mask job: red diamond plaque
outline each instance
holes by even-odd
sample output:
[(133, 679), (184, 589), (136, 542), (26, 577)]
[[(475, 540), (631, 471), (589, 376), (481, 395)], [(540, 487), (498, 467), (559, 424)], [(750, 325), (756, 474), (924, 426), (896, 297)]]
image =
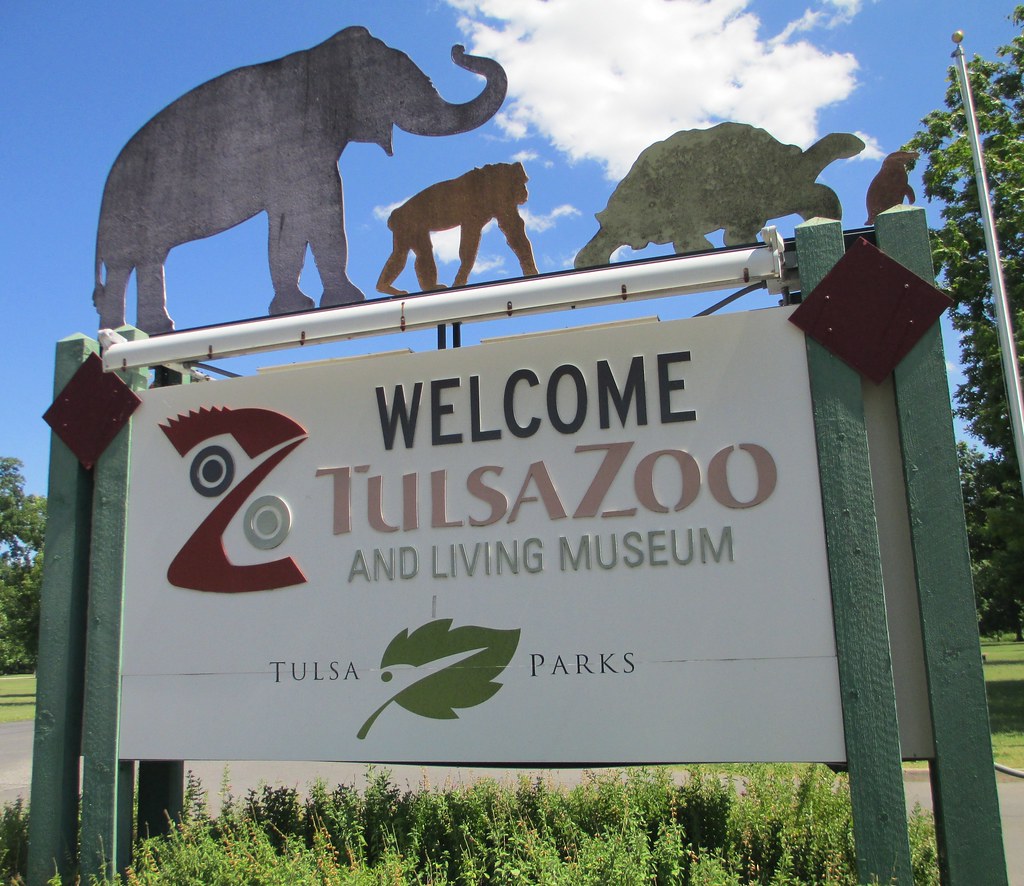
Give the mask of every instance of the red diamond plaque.
[(43, 416), (45, 420), (86, 469), (91, 469), (100, 456), (141, 403), (141, 399), (115, 374), (103, 372), (101, 359), (93, 353), (88, 357)]
[(808, 335), (876, 384), (881, 383), (952, 303), (946, 295), (861, 238), (854, 244), (789, 319)]

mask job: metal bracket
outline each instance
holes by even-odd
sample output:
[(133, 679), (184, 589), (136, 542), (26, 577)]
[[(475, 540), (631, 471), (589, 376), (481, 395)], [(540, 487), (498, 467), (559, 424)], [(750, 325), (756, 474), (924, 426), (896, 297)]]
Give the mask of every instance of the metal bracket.
[(760, 233), (761, 239), (770, 251), (774, 271), (774, 275), (765, 279), (765, 284), (769, 293), (774, 294), (780, 294), (789, 283), (786, 279), (785, 245), (783, 239), (775, 226), (765, 226)]

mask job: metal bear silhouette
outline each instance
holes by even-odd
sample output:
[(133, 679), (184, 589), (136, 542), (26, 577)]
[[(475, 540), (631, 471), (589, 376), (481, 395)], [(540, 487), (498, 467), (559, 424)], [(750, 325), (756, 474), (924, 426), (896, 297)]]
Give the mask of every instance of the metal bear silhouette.
[(452, 286), (461, 286), (467, 283), (476, 258), (484, 226), (492, 219), (496, 220), (510, 247), (517, 257), (524, 275), (538, 274), (531, 245), (526, 234), (524, 221), (516, 208), (528, 199), (526, 184), (528, 180), (523, 164), (492, 163), (472, 170), (457, 178), (436, 183), (413, 196), (391, 213), (387, 224), (393, 233), (393, 250), (385, 264), (377, 284), (378, 291), (393, 295), (407, 294), (392, 285), (404, 268), (410, 251), (414, 253), (414, 268), (422, 292), (443, 288), (438, 282), (430, 233), (460, 227), (460, 266)]
[(460, 105), (443, 101), (430, 80), (404, 53), (393, 49), (361, 27), (349, 27), (311, 48), (276, 60), (232, 70), (193, 89), (158, 113), (130, 139), (113, 164), (104, 191), (97, 236), (95, 302), (102, 329), (124, 324), (126, 283), (134, 269), (138, 292), (137, 326), (150, 334), (174, 329), (165, 302), (164, 263), (170, 250), (183, 243), (217, 234), (265, 211), (269, 221), (269, 265), (275, 293), (268, 312), (278, 314), (315, 307), (298, 283), (308, 245), (312, 250), (323, 285), (322, 307), (361, 301), (365, 295), (349, 280), (339, 156), (349, 141), (376, 143), (392, 154), (392, 125), (416, 135), (439, 136), (466, 132), (482, 125), (498, 111), (508, 90), (505, 72), (495, 60), (467, 55), (461, 45), (453, 46), (452, 58), (456, 65), (487, 79), (478, 97)]
[(639, 250), (652, 243), (672, 243), (678, 254), (713, 248), (706, 235), (723, 228), (726, 246), (754, 242), (767, 220), (795, 213), (806, 219), (817, 216), (840, 219), (843, 210), (835, 192), (814, 180), (835, 159), (852, 157), (865, 148), (862, 140), (849, 133), (828, 134), (805, 151), (794, 145), (783, 144), (761, 128), (727, 121), (705, 130), (684, 130), (646, 148), (614, 191), (605, 209), (596, 214), (601, 228), (576, 256), (576, 268), (607, 264), (613, 251), (624, 244)]
[(879, 171), (869, 185), (866, 196), (867, 218), (865, 224), (873, 224), (877, 215), (881, 212), (902, 204), (905, 197), (911, 205), (915, 203), (916, 195), (909, 183), (907, 166), (918, 159), (919, 155), (917, 151), (895, 151), (886, 156)]

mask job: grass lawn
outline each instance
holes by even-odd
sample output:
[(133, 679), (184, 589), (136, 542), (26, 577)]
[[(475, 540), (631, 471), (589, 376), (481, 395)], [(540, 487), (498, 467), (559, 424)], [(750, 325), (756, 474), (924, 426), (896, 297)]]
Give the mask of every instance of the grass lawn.
[(982, 651), (985, 657), (985, 673), (995, 761), (1017, 769), (1024, 769), (1024, 643), (1000, 641), (985, 641), (982, 645)]
[(34, 675), (12, 676), (0, 677), (0, 723), (31, 719), (34, 715), (36, 696), (36, 679)]

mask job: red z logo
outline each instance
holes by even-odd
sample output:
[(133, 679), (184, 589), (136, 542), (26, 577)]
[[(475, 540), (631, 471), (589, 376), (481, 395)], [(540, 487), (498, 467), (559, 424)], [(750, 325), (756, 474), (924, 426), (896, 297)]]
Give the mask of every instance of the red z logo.
[[(177, 587), (209, 592), (230, 593), (270, 590), (305, 583), (307, 578), (291, 557), (254, 565), (234, 565), (229, 560), (223, 544), (223, 533), (255, 488), (289, 453), (307, 439), (306, 430), (286, 415), (260, 408), (224, 408), (201, 409), (173, 419), (159, 426), (182, 458), (202, 441), (229, 433), (251, 459), (277, 446), (281, 446), (257, 466), (232, 489), (199, 526), (171, 562), (167, 574), (168, 582)], [(195, 456), (190, 469), (192, 487), (204, 497), (217, 497), (230, 488), (234, 478), (234, 460), (227, 449), (216, 444), (203, 447)], [(278, 531), (279, 539), (258, 547), (274, 547), (287, 534), (288, 526), (286, 522)]]

